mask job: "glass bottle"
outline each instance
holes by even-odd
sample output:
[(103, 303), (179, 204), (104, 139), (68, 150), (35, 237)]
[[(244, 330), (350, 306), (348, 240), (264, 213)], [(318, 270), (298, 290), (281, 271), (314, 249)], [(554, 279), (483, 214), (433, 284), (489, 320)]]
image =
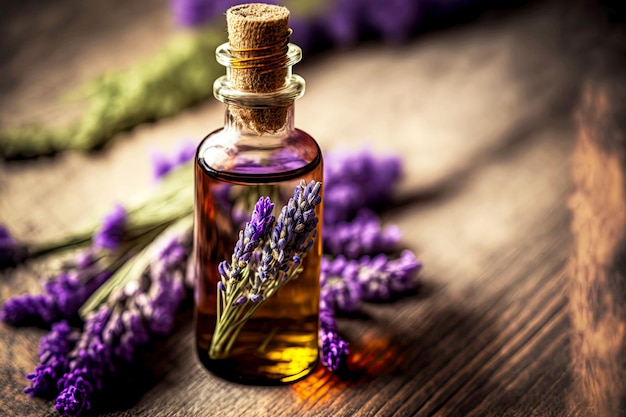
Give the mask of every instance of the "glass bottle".
[[(278, 218), (281, 209), (293, 195), (295, 187), (303, 180), (308, 184), (312, 181), (322, 182), (323, 166), (321, 151), (314, 139), (306, 133), (294, 127), (294, 101), (304, 93), (304, 80), (291, 72), (291, 67), (301, 59), (301, 49), (288, 43), (281, 66), (287, 70), (284, 85), (276, 90), (264, 93), (245, 91), (232, 86), (232, 67), (238, 64), (229, 45), (223, 44), (216, 51), (217, 61), (226, 66), (227, 74), (214, 83), (214, 96), (226, 104), (224, 127), (209, 134), (198, 146), (195, 163), (195, 205), (194, 252), (197, 282), (195, 293), (195, 341), (199, 360), (211, 373), (228, 380), (248, 384), (269, 385), (289, 383), (303, 378), (313, 370), (318, 360), (319, 278), (322, 249), (321, 245), (322, 203), (315, 208), (318, 219), (314, 243), (301, 262), (302, 270), (297, 279), (291, 280), (261, 305), (234, 335), (222, 344), (217, 344), (218, 294), (220, 282), (219, 263), (225, 260), (230, 261), (235, 245), (259, 198), (269, 196), (275, 205), (273, 214)], [(247, 122), (242, 112), (262, 121), (256, 126)]]

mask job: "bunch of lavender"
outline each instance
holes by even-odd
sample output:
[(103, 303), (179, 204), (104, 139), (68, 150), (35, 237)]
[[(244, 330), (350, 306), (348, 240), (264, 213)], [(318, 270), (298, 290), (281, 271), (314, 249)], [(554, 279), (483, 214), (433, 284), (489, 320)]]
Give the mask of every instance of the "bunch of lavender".
[(301, 271), (301, 261), (310, 249), (316, 236), (316, 228), (318, 221), (315, 208), (321, 201), (321, 183), (312, 180), (308, 185), (303, 181), (295, 188), (294, 195), (282, 209), (277, 221), (272, 214), (274, 205), (268, 197), (262, 197), (258, 200), (250, 220), (240, 234), (234, 249), (231, 262), (223, 261), (218, 266), (220, 280), (217, 286), (217, 321), (209, 352), (210, 358), (217, 359), (227, 355), (244, 324), (264, 302), (275, 294), (288, 282), (297, 278)]
[(158, 239), (154, 244), (157, 249), (155, 254), (145, 253), (141, 256), (150, 257), (149, 267), (139, 278), (126, 275), (126, 281), (122, 289), (112, 293), (109, 302), (92, 311), (88, 312), (83, 332), (74, 349), (69, 353), (63, 375), (58, 380), (58, 386), (61, 391), (56, 400), (56, 409), (66, 416), (75, 417), (91, 407), (91, 396), (103, 387), (106, 376), (115, 370), (115, 364), (129, 363), (136, 357), (138, 350), (147, 344), (155, 336), (168, 334), (173, 329), (175, 313), (185, 296), (185, 276), (191, 245), (190, 229), (191, 217), (177, 224), (176, 230)]
[(123, 207), (118, 205), (104, 219), (101, 227), (93, 238), (93, 246), (79, 254), (75, 260), (64, 264), (56, 278), (45, 283), (44, 290), (41, 294), (28, 294), (11, 298), (4, 303), (0, 312), (0, 320), (15, 325), (34, 324), (49, 325), (61, 320), (74, 318), (79, 309), (88, 298), (97, 290), (128, 257), (124, 251), (112, 253), (120, 244), (126, 228), (126, 212)]

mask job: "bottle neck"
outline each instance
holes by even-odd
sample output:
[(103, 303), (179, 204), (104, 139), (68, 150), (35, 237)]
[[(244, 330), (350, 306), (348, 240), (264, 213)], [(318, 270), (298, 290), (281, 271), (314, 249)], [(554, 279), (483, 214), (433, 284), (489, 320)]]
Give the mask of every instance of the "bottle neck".
[[(301, 59), (301, 49), (295, 45), (288, 43), (282, 66), (265, 68), (263, 61), (254, 65), (250, 64), (242, 66), (240, 60), (233, 57), (232, 50), (228, 44), (224, 44), (217, 48), (216, 54), (217, 60), (227, 68), (226, 75), (217, 79), (214, 84), (214, 96), (227, 105), (225, 124), (225, 129), (237, 129), (259, 136), (264, 134), (277, 135), (290, 133), (294, 128), (294, 101), (304, 94), (305, 83), (301, 76), (292, 73), (292, 66)], [(248, 79), (250, 89), (242, 87), (242, 82), (234, 77), (234, 70), (242, 77)], [(264, 77), (273, 78), (273, 88), (264, 88)], [(246, 75), (245, 71), (252, 71)]]
[[(239, 104), (227, 104), (225, 109), (224, 126), (224, 130), (237, 131), (240, 135), (253, 136), (257, 136), (265, 134), (270, 134), (275, 137), (287, 137), (295, 128), (295, 103), (291, 102), (288, 106), (275, 107), (271, 106), (260, 108), (249, 107)], [(263, 126), (270, 127), (262, 132), (258, 132), (259, 120)]]

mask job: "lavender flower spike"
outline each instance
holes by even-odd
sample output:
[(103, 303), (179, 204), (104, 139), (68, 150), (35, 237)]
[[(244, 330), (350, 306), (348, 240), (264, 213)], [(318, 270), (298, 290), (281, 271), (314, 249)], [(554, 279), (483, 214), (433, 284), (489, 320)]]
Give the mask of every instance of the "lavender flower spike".
[(360, 287), (356, 279), (359, 271), (359, 262), (354, 260), (349, 260), (340, 255), (336, 259), (331, 260), (327, 257), (322, 258), (320, 279), (321, 291), (321, 298), (325, 306), (334, 310), (332, 311), (349, 312), (353, 312), (357, 310), (361, 294)]
[(126, 211), (123, 206), (118, 204), (114, 208), (104, 219), (101, 229), (94, 235), (94, 243), (96, 247), (113, 250), (118, 246), (122, 239), (125, 230), (126, 222)]
[(80, 255), (76, 261), (67, 265), (65, 271), (60, 274), (53, 280), (46, 283), (42, 294), (16, 296), (7, 300), (0, 311), (0, 320), (13, 325), (35, 324), (40, 325), (49, 325), (60, 320), (73, 318), (86, 299), (110, 277), (111, 273), (107, 270), (102, 269), (90, 250)]
[(319, 341), (321, 349), (321, 361), (323, 365), (331, 371), (336, 371), (344, 364), (349, 352), (349, 344), (339, 336), (332, 308), (322, 300), (320, 306), (320, 318)]
[(253, 211), (250, 221), (246, 223), (245, 229), (241, 231), (233, 252), (230, 268), (225, 265), (220, 269), (220, 273), (227, 273), (228, 277), (224, 276), (224, 278), (228, 278), (233, 282), (241, 281), (243, 272), (253, 252), (266, 240), (273, 225), (275, 218), (272, 213), (274, 205), (268, 197), (261, 197), (257, 202)]
[(32, 396), (47, 394), (51, 389), (55, 389), (59, 378), (66, 370), (69, 360), (69, 355), (78, 340), (78, 333), (72, 329), (66, 321), (62, 321), (52, 325), (51, 331), (41, 339), (39, 347), (39, 356), (40, 364), (36, 366), (34, 372), (27, 375), (27, 379), (31, 381), (30, 386), (25, 388), (24, 392)]
[(416, 288), (416, 282), (413, 276), (421, 269), (422, 265), (412, 252), (408, 250), (404, 250), (399, 258), (395, 259), (390, 259), (386, 254), (380, 254), (372, 258), (366, 257), (362, 258), (359, 262), (359, 271), (357, 275), (347, 279), (355, 280), (359, 286), (360, 290), (361, 299), (365, 301), (382, 301), (387, 300), (396, 295), (412, 290)]
[(61, 391), (56, 400), (56, 409), (65, 416), (75, 417), (91, 407), (90, 398), (94, 391), (101, 389), (103, 375), (112, 369), (111, 360), (111, 346), (103, 342), (103, 331), (110, 319), (112, 314), (110, 309), (104, 306), (96, 312), (90, 315), (87, 319), (84, 332), (70, 356), (69, 369), (58, 382)]

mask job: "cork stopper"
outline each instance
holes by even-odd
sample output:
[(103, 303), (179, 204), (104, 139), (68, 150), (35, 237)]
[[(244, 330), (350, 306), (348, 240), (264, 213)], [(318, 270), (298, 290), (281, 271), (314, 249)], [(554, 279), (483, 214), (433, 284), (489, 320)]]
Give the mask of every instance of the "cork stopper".
[[(290, 30), (288, 26), (289, 10), (285, 7), (267, 4), (253, 3), (231, 7), (226, 13), (229, 43), (234, 63), (230, 69), (230, 81), (233, 87), (239, 90), (254, 93), (271, 93), (285, 86), (289, 70), (286, 64)], [(258, 134), (273, 133), (284, 127), (287, 117), (287, 107), (248, 108), (240, 107), (232, 109), (232, 113), (248, 128)]]

